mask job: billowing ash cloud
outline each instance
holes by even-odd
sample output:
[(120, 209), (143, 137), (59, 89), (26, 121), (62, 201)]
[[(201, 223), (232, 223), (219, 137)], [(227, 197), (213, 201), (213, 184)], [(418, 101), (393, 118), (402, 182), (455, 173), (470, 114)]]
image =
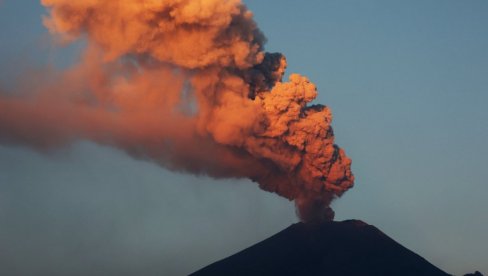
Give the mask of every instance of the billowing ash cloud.
[(287, 82), (281, 81), (287, 64), (284, 55), (265, 53), (263, 47), (265, 39), (253, 20), (251, 12), (238, 0), (149, 0), (103, 1), (42, 0), (42, 4), (50, 10), (50, 16), (44, 19), (44, 24), (56, 38), (66, 42), (86, 38), (87, 45), (79, 62), (66, 71), (50, 73), (41, 84), (32, 84), (28, 91), (16, 91), (0, 98), (0, 140), (5, 143), (22, 143), (42, 149), (63, 146), (79, 139), (88, 139), (98, 143), (117, 147), (137, 158), (150, 159), (169, 169), (222, 178), (248, 178), (258, 183), (261, 188), (295, 201), (301, 219), (307, 221), (333, 218), (330, 202), (352, 187), (354, 178), (350, 169), (351, 161), (340, 148), (334, 144), (330, 109), (321, 105), (310, 105), (317, 95), (316, 87), (305, 77), (293, 73)]

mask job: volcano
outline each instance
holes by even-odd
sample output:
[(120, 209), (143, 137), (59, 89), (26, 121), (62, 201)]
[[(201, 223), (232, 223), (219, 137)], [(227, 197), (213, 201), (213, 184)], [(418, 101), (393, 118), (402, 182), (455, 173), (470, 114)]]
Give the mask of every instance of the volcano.
[(358, 220), (348, 220), (342, 222), (306, 223), (296, 223), (271, 237), (252, 246), (234, 255), (214, 263), (192, 274), (193, 276), (238, 275), (376, 275), (423, 275), (442, 276), (450, 275), (436, 267), (423, 258), (398, 243), (373, 226)]

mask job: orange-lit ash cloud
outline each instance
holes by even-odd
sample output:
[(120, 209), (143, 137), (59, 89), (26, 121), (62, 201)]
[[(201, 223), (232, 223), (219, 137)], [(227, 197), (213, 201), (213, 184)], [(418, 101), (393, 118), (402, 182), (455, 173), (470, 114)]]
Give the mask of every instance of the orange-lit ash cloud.
[(258, 183), (261, 188), (295, 201), (299, 215), (305, 221), (332, 219), (331, 201), (352, 187), (354, 178), (350, 169), (351, 161), (340, 148), (334, 144), (330, 109), (321, 105), (309, 105), (317, 96), (316, 87), (305, 77), (293, 73), (287, 82), (281, 81), (287, 64), (284, 55), (265, 53), (263, 47), (265, 39), (253, 20), (251, 12), (238, 0), (148, 0), (102, 1), (41, 0), (51, 13), (43, 22), (55, 37), (64, 41), (87, 40), (87, 46), (80, 61), (64, 72), (57, 72), (42, 84), (34, 86), (22, 96), (0, 96), (0, 141), (7, 143), (21, 143), (44, 149), (66, 145), (80, 139), (88, 139), (98, 143), (118, 147), (136, 158), (150, 159), (169, 169), (207, 175), (218, 178), (248, 178)]

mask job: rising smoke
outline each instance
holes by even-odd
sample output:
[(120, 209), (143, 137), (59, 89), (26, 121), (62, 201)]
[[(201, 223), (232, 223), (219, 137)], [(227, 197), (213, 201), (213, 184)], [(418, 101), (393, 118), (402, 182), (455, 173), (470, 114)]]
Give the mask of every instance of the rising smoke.
[(305, 221), (333, 219), (334, 214), (330, 206), (331, 201), (352, 187), (354, 178), (350, 169), (351, 161), (340, 148), (334, 144), (330, 110), (322, 105), (309, 105), (317, 96), (316, 87), (305, 77), (293, 73), (287, 82), (282, 81), (286, 66), (286, 58), (280, 53), (264, 53), (265, 38), (254, 22), (250, 11), (238, 0), (147, 0), (103, 1), (42, 0), (42, 4), (49, 9), (50, 14), (43, 22), (55, 38), (66, 43), (82, 39), (88, 43), (79, 62), (63, 72), (54, 72), (41, 83), (32, 84), (28, 92), (10, 94), (15, 96), (0, 96), (0, 141), (6, 143), (23, 143), (43, 150), (69, 144), (83, 138), (122, 149), (135, 158), (149, 159), (172, 170), (208, 175), (217, 178), (248, 178), (258, 183), (262, 189), (295, 201), (300, 218)]

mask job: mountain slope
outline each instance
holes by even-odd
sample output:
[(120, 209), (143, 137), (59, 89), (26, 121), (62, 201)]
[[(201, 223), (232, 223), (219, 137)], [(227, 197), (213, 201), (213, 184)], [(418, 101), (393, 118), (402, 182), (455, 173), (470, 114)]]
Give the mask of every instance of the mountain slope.
[(402, 246), (376, 228), (361, 221), (350, 220), (341, 222), (328, 222), (320, 224), (312, 224), (298, 223), (291, 226), (271, 237), (236, 254), (208, 266), (192, 274), (193, 276), (220, 275), (357, 275), (448, 275), (416, 254)]

